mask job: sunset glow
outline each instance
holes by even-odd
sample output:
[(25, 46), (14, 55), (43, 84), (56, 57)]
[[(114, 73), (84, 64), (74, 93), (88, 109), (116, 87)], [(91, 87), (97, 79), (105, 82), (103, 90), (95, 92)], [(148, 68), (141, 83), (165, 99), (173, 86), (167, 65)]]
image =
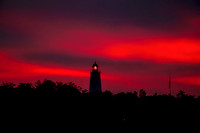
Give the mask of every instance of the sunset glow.
[(200, 61), (200, 54), (199, 56), (200, 50), (200, 40), (187, 40), (183, 39), (171, 40), (170, 41), (166, 39), (161, 40), (157, 39), (159, 40), (149, 40), (151, 41), (146, 40), (146, 42), (132, 43), (128, 44), (124, 43), (116, 44), (109, 46), (108, 45), (105, 49), (105, 53), (108, 57), (121, 59), (132, 58), (136, 58), (150, 60), (154, 61), (169, 62), (167, 61), (176, 62), (195, 63), (199, 63)]
[(41, 79), (50, 79), (55, 76), (58, 80), (67, 81), (71, 78), (84, 88), (88, 89), (90, 72), (92, 64), (96, 61), (99, 66), (92, 69), (100, 71), (102, 76), (102, 90), (110, 90), (114, 93), (124, 91), (132, 91), (144, 88), (151, 94), (156, 92), (163, 93), (168, 93), (168, 77), (172, 76), (172, 86), (175, 94), (181, 88), (190, 88), (185, 90), (195, 95), (200, 92), (200, 22), (198, 1), (193, 3), (188, 0), (178, 2), (176, 1), (157, 1), (149, 2), (145, 5), (138, 0), (134, 1), (129, 0), (125, 1), (121, 0), (117, 0), (113, 3), (105, 0), (101, 1), (84, 1), (78, 0), (75, 2), (70, 0), (65, 2), (60, 0), (48, 2), (47, 0), (41, 1), (37, 0), (30, 2), (20, 0), (16, 2), (13, 0), (7, 1), (3, 0), (0, 17), (0, 82), (6, 82), (25, 81), (31, 81)]

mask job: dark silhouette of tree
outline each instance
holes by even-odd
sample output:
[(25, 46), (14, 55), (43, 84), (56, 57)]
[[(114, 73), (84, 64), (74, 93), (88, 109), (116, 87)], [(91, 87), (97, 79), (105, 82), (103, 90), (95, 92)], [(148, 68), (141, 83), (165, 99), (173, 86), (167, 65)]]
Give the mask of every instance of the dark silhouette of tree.
[(145, 97), (146, 96), (146, 92), (142, 89), (141, 88), (139, 96), (141, 97)]
[(40, 86), (42, 84), (40, 80), (37, 80), (35, 84), (36, 88)]
[(103, 95), (107, 97), (112, 97), (113, 96), (111, 92), (106, 90), (106, 91), (103, 92)]
[(16, 93), (15, 86), (17, 86), (13, 83), (9, 82), (4, 82), (0, 88), (1, 95), (4, 97), (4, 96), (8, 96), (8, 95), (12, 96)]
[(137, 91), (134, 91), (133, 94), (135, 96), (139, 95), (138, 94)]
[(59, 96), (71, 96), (80, 95), (80, 90), (79, 92), (80, 88), (78, 86), (71, 82), (67, 83), (69, 84), (63, 84), (62, 82), (58, 82), (60, 83), (57, 83), (56, 89)]
[(27, 95), (27, 96), (31, 95), (31, 94), (33, 90), (32, 84), (30, 83), (20, 83), (17, 88), (17, 92), (19, 92), (19, 94), (24, 96)]
[(82, 89), (81, 92), (83, 94), (88, 93), (88, 90), (84, 89)]
[(36, 89), (39, 94), (42, 95), (49, 95), (49, 96), (54, 94), (55, 92), (55, 87), (56, 85), (53, 81), (49, 80), (44, 80), (43, 84), (42, 82), (41, 84), (38, 80), (37, 88), (38, 89)]
[(12, 89), (16, 86), (14, 83), (9, 82), (5, 82), (4, 84), (3, 82), (3, 86), (9, 89), (9, 88)]
[(180, 90), (178, 94), (177, 93), (177, 97), (184, 97), (185, 96), (185, 92), (181, 90)]
[(155, 92), (153, 96), (157, 96), (157, 92), (156, 94)]

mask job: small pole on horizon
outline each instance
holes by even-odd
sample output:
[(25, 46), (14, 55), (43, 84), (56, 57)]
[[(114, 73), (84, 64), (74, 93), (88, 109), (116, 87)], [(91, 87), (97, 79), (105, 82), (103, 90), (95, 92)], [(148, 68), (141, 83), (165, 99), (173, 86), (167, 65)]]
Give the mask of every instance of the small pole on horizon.
[(171, 76), (169, 76), (169, 92), (170, 90), (169, 94), (171, 97)]

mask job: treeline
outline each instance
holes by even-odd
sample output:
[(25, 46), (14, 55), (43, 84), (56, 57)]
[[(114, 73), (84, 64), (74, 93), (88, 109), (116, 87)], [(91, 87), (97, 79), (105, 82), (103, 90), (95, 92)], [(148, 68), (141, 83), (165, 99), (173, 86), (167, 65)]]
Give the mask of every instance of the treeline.
[(53, 129), (61, 129), (65, 131), (73, 130), (74, 132), (77, 130), (87, 131), (90, 129), (96, 128), (95, 132), (98, 130), (107, 128), (116, 129), (120, 128), (124, 129), (124, 126), (130, 126), (132, 129), (148, 127), (162, 127), (166, 129), (166, 126), (170, 120), (170, 127), (173, 128), (177, 126), (177, 124), (183, 126), (193, 123), (200, 119), (200, 112), (199, 108), (200, 104), (200, 97), (196, 98), (193, 96), (188, 95), (181, 91), (176, 96), (164, 95), (159, 95), (155, 94), (151, 96), (147, 96), (146, 92), (142, 89), (138, 92), (119, 93), (114, 95), (109, 91), (105, 91), (101, 93), (90, 93), (75, 84), (71, 82), (67, 83), (57, 82), (56, 83), (50, 80), (44, 80), (43, 82), (39, 81), (33, 86), (31, 83), (21, 83), (17, 86), (12, 83), (3, 83), (0, 87), (0, 103), (1, 111), (0, 122), (7, 126), (12, 127), (16, 126), (16, 128), (24, 129), (26, 127), (30, 130), (42, 128), (49, 131)]
[(119, 93), (114, 95), (109, 91), (105, 91), (101, 93), (89, 93), (86, 89), (82, 89), (79, 85), (78, 87), (75, 83), (70, 82), (66, 83), (60, 82), (54, 82), (50, 80), (44, 80), (42, 83), (39, 79), (34, 85), (31, 83), (21, 83), (18, 85), (16, 85), (12, 83), (6, 82), (8, 83), (3, 83), (0, 87), (0, 96), (3, 97), (14, 97), (23, 98), (25, 97), (30, 98), (37, 97), (46, 98), (44, 97), (54, 98), (58, 97), (59, 98), (73, 98), (71, 97), (82, 98), (91, 97), (106, 98), (115, 99), (115, 100), (119, 99), (122, 101), (130, 102), (134, 103), (143, 104), (147, 103), (148, 104), (167, 104), (165, 103), (174, 104), (195, 104), (200, 103), (200, 96), (196, 98), (195, 97), (191, 95), (187, 95), (184, 91), (180, 90), (178, 94), (175, 96), (168, 95), (164, 94), (165, 95), (158, 95), (156, 92), (155, 94), (151, 96), (147, 96), (147, 95), (144, 89), (141, 89), (138, 93), (137, 91), (124, 93), (124, 92)]

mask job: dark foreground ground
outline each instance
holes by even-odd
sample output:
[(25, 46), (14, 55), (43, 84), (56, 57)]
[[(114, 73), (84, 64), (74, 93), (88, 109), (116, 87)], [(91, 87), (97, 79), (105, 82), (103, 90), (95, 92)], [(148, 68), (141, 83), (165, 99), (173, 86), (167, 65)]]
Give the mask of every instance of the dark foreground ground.
[(1, 122), (3, 127), (9, 127), (6, 129), (10, 130), (10, 129), (30, 131), (34, 130), (39, 131), (42, 129), (46, 131), (60, 130), (67, 131), (71, 130), (76, 131), (80, 130), (85, 131), (94, 129), (99, 131), (108, 129), (115, 130), (131, 129), (132, 130), (156, 130), (160, 129), (164, 130), (178, 128), (182, 129), (189, 128), (194, 129), (199, 127), (199, 121), (200, 115), (199, 104), (192, 104), (184, 103), (186, 104), (160, 103), (155, 104), (145, 103), (141, 103), (141, 104), (129, 102), (113, 100), (112, 98), (89, 97), (83, 98), (78, 97), (68, 98), (48, 98), (15, 98), (3, 99), (7, 101), (1, 101)]

